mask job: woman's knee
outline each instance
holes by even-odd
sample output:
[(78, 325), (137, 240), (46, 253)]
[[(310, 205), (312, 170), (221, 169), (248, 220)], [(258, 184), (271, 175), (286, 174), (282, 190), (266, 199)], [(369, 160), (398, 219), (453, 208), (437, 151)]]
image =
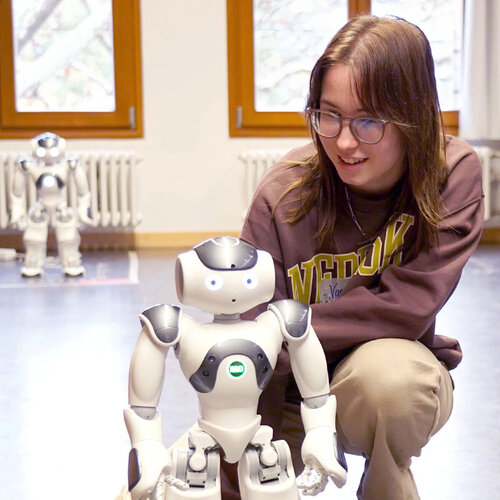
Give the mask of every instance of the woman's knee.
[(439, 396), (442, 374), (439, 363), (428, 349), (420, 343), (402, 339), (382, 339), (363, 344), (344, 360), (334, 373), (331, 389), (338, 399), (338, 423), (345, 438), (363, 453), (370, 455), (376, 433), (382, 433), (389, 446), (399, 451), (402, 460), (419, 453), (434, 431), (440, 415), (440, 405)]

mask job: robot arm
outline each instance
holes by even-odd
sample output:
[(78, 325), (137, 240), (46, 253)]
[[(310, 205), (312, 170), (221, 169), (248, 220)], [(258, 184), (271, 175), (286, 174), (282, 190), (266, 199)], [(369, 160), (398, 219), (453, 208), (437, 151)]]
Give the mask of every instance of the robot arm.
[(69, 168), (74, 178), (78, 197), (77, 200), (78, 218), (84, 223), (94, 227), (98, 225), (98, 220), (95, 215), (91, 215), (91, 196), (86, 175), (83, 169), (76, 158), (70, 158), (66, 160)]
[(300, 392), (303, 398), (312, 398), (329, 395), (329, 384), (326, 360), (322, 347), (311, 325), (311, 317), (310, 308), (295, 300), (285, 299), (269, 304), (268, 309), (273, 312), (278, 320), (283, 337), (289, 353), (293, 374)]
[(161, 475), (169, 472), (170, 460), (167, 451), (162, 442), (161, 416), (156, 410), (159, 400), (164, 379), (165, 361), (169, 348), (176, 345), (180, 337), (179, 321), (181, 312), (177, 306), (157, 305), (140, 314), (142, 329), (132, 357), (129, 375), (129, 397), (130, 409), (124, 410), (124, 417), (132, 448), (129, 455), (129, 489), (133, 500), (139, 499), (153, 491)]
[(336, 413), (336, 400), (334, 395), (329, 395), (329, 383), (326, 359), (321, 345), (311, 325), (311, 309), (298, 301), (290, 300), (281, 300), (267, 306), (276, 316), (289, 353), (292, 369), (298, 388), (304, 400), (301, 404), (301, 414), (305, 432), (301, 453), (305, 468), (304, 472), (299, 480), (299, 484), (305, 495), (315, 495), (326, 487), (326, 475), (340, 488), (346, 483), (346, 462), (342, 451), (337, 442), (335, 423)]
[(25, 229), (27, 224), (26, 215), (26, 206), (24, 197), (24, 193), (26, 184), (26, 177), (34, 164), (33, 160), (29, 158), (19, 160), (18, 167), (15, 171), (10, 199), (10, 224), (14, 227), (23, 230)]

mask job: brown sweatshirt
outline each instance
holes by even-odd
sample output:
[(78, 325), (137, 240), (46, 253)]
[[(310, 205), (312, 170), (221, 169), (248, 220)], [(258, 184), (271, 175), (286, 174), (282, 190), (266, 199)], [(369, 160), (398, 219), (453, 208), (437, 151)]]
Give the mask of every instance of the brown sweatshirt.
[[(273, 216), (273, 207), (286, 186), (303, 173), (303, 165), (286, 168), (290, 161), (305, 160), (315, 152), (312, 144), (292, 151), (265, 175), (255, 194), (241, 233), (241, 238), (258, 248), (268, 251), (274, 259), (276, 271), (276, 291), (273, 299), (294, 298), (312, 307), (312, 324), (324, 348), (331, 370), (354, 346), (369, 340), (390, 337), (420, 340), (451, 370), (461, 361), (461, 351), (457, 340), (434, 333), (436, 315), (450, 297), (458, 283), (463, 268), (479, 242), (483, 220), (483, 199), (480, 161), (472, 148), (461, 140), (448, 135), (446, 150), (449, 175), (442, 193), (444, 216), (438, 235), (439, 244), (426, 251), (416, 252), (413, 246), (416, 236), (417, 213), (410, 205), (392, 224), (386, 224), (392, 214), (393, 198), (364, 198), (348, 192), (354, 215), (365, 232), (376, 237), (367, 244), (354, 222), (347, 201), (343, 200), (342, 211), (338, 213), (334, 241), (318, 250), (313, 239), (317, 228), (318, 213), (315, 208), (296, 224), (281, 222), (293, 204), (280, 203)], [(276, 398), (284, 397), (290, 371), (287, 353), (283, 350), (271, 384), (261, 398), (261, 410), (264, 420), (273, 425), (266, 417), (266, 401), (272, 401), (277, 412)], [(266, 308), (264, 306), (248, 312), (245, 317), (250, 318)], [(294, 391), (289, 389), (287, 399), (295, 400)]]

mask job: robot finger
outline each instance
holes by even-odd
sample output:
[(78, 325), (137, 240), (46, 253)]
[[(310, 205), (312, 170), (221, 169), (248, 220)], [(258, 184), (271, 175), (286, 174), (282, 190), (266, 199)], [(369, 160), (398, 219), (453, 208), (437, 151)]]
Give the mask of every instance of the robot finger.
[(303, 472), (297, 479), (297, 486), (301, 491), (304, 496), (314, 496), (321, 492), (326, 488), (328, 477), (320, 471), (308, 465), (306, 465)]
[(153, 491), (154, 496), (151, 497), (151, 500), (163, 500), (165, 493), (166, 485), (174, 487), (180, 490), (185, 491), (189, 489), (189, 484), (178, 478), (170, 474), (170, 467), (164, 467), (158, 479), (156, 486)]

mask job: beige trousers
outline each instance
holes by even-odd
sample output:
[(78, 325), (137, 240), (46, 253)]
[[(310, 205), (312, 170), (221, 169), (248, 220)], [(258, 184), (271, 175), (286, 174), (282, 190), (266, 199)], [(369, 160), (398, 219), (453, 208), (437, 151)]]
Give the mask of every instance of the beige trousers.
[[(451, 378), (447, 370), (424, 345), (418, 342), (401, 339), (381, 339), (368, 342), (359, 346), (339, 364), (332, 377), (331, 392), (337, 399), (337, 431), (345, 452), (365, 456), (365, 470), (358, 487), (358, 498), (364, 500), (413, 500), (419, 498), (413, 476), (410, 470), (411, 458), (420, 454), (422, 448), (445, 423), (451, 414), (453, 399), (453, 388)], [(298, 405), (286, 404), (283, 437), (290, 445), (297, 475), (303, 467), (300, 457), (300, 448), (303, 438), (303, 431)]]

